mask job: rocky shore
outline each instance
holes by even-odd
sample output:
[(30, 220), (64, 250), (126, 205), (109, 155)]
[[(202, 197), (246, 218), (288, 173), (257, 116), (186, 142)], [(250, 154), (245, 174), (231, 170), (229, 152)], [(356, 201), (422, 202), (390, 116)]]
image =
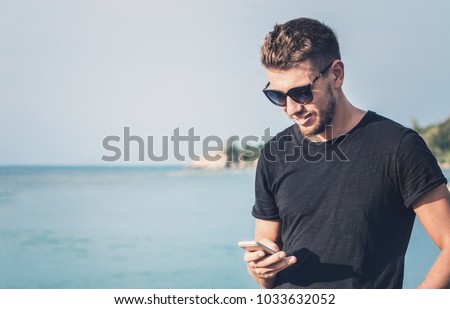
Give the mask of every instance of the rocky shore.
[(210, 153), (208, 158), (200, 157), (199, 160), (193, 161), (186, 167), (196, 169), (208, 169), (212, 170), (225, 169), (240, 169), (255, 168), (256, 166), (257, 160), (252, 160), (246, 161), (238, 158), (232, 159), (227, 156), (225, 152), (221, 151), (218, 151)]

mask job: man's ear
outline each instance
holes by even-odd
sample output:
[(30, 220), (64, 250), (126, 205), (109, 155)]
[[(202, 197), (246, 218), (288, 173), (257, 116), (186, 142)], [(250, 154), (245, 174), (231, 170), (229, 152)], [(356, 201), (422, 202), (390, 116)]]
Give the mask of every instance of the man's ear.
[(337, 60), (332, 66), (330, 70), (331, 75), (332, 74), (334, 81), (334, 86), (336, 89), (342, 87), (344, 80), (344, 64), (341, 60)]

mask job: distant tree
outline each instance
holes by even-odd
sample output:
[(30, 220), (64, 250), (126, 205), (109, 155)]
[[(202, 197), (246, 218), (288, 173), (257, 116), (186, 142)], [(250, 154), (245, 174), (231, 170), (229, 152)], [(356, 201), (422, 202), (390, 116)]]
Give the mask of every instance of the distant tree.
[(250, 164), (251, 167), (251, 162), (256, 161), (259, 157), (260, 151), (264, 144), (263, 142), (258, 142), (248, 143), (242, 146), (239, 142), (239, 136), (235, 136), (228, 137), (225, 147), (225, 153), (227, 160), (226, 167), (232, 167), (237, 165), (242, 161)]
[(250, 145), (246, 144), (245, 147), (244, 145), (241, 151), (241, 157), (243, 161), (254, 161), (258, 159), (259, 157), (261, 148), (265, 145), (264, 144), (263, 142), (259, 142), (254, 145)]
[(225, 152), (227, 159), (226, 167), (230, 167), (233, 163), (235, 164), (239, 162), (240, 150), (237, 141), (239, 140), (239, 136), (234, 135), (227, 139), (227, 142)]
[(412, 124), (412, 128), (420, 134), (427, 144), (430, 149), (434, 154), (437, 158), (440, 163), (450, 163), (450, 116), (447, 119), (440, 123), (434, 125), (430, 125), (425, 127), (420, 127), (417, 120), (413, 119)]
[(421, 129), (419, 124), (417, 118), (413, 117), (411, 123), (412, 123), (411, 126), (412, 129), (417, 132), (418, 132), (419, 134)]

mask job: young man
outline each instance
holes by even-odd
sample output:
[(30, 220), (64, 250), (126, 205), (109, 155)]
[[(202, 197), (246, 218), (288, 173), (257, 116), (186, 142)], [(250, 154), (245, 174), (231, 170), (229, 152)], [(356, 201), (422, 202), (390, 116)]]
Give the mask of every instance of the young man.
[(270, 288), (401, 288), (403, 283), (404, 259), (416, 214), (441, 252), (419, 288), (439, 288), (450, 287), (450, 195), (446, 186), (446, 180), (433, 156), (417, 133), (373, 112), (361, 110), (351, 104), (343, 93), (344, 69), (336, 36), (329, 27), (315, 20), (300, 18), (275, 27), (266, 37), (261, 50), (261, 58), (269, 80), (263, 91), (270, 101), (281, 108), (295, 122), (292, 126), (281, 132), (262, 149), (256, 173), (256, 199), (252, 214), (256, 218), (255, 239), (278, 251), (272, 255), (260, 251), (248, 252), (244, 256), (250, 274), (262, 287)]

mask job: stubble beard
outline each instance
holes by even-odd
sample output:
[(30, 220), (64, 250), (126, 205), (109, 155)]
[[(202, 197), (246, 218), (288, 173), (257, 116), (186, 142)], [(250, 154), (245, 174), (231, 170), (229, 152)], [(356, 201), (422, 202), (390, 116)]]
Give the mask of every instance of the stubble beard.
[(324, 133), (327, 127), (330, 126), (335, 114), (336, 106), (336, 101), (332, 93), (330, 86), (328, 84), (327, 90), (330, 96), (330, 99), (326, 105), (318, 110), (314, 112), (319, 121), (311, 128), (305, 128), (299, 127), (300, 131), (304, 137), (312, 137), (319, 134)]

